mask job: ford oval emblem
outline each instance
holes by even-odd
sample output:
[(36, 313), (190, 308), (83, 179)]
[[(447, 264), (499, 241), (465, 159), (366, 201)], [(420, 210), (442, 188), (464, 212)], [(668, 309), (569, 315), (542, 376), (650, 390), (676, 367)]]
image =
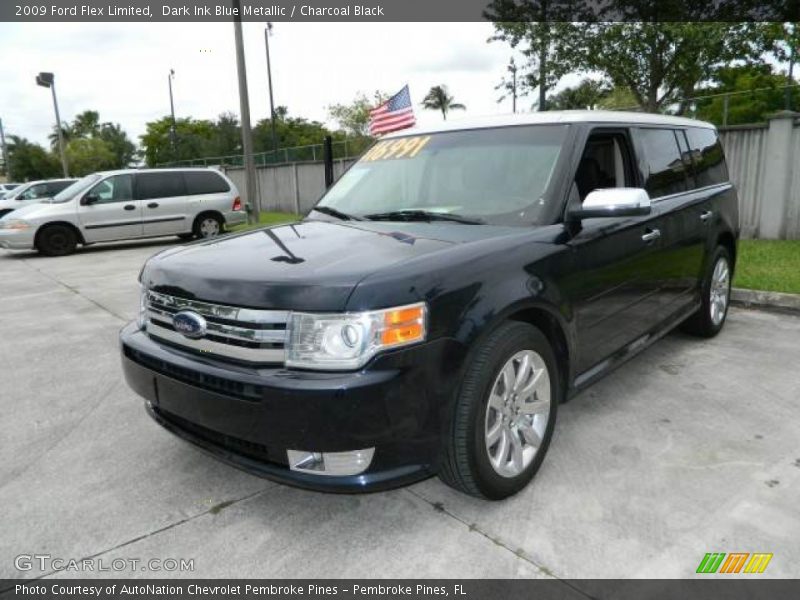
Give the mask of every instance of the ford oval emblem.
[(172, 321), (175, 331), (190, 339), (197, 339), (201, 338), (205, 335), (207, 327), (206, 320), (200, 315), (192, 311), (180, 311), (173, 315)]

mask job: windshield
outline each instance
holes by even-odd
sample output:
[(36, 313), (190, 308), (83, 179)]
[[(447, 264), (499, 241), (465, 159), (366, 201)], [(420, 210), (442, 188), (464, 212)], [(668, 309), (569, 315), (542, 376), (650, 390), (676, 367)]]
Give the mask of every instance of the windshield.
[(4, 199), (9, 200), (15, 200), (28, 189), (34, 185), (34, 181), (29, 183), (23, 184), (17, 187), (11, 191), (7, 193)]
[[(377, 218), (390, 221), (395, 211), (421, 211), (461, 217), (483, 223), (505, 225), (525, 225), (537, 222), (544, 206), (544, 197), (568, 128), (562, 124), (541, 126), (524, 126), (440, 133), (396, 138), (379, 141), (359, 159), (323, 197), (318, 205), (357, 218)], [(405, 220), (401, 214), (396, 220)]]
[(68, 201), (74, 197), (87, 189), (94, 183), (101, 178), (100, 174), (95, 173), (86, 176), (76, 181), (64, 189), (53, 197), (52, 202), (57, 203)]

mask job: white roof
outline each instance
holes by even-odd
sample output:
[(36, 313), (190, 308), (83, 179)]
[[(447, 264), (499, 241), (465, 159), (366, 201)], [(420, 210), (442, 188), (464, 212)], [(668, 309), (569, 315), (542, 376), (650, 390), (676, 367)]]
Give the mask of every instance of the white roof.
[(438, 124), (421, 126), (403, 130), (386, 135), (383, 139), (410, 135), (473, 129), (540, 124), (599, 123), (631, 125), (660, 125), (704, 127), (714, 129), (714, 124), (692, 119), (656, 114), (636, 112), (591, 110), (569, 110), (565, 111), (548, 111), (447, 120)]

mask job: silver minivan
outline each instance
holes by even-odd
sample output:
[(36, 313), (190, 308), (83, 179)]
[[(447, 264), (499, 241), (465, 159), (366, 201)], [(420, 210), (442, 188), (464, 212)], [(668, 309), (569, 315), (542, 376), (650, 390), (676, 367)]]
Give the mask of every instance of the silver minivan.
[(204, 168), (185, 168), (180, 169), (130, 169), (95, 173), (80, 179), (48, 201), (21, 208), (0, 219), (0, 246), (9, 249), (36, 249), (43, 254), (53, 256), (71, 254), (79, 244), (175, 235), (185, 239), (215, 237), (227, 226), (246, 222), (246, 215), (237, 187), (219, 170)]

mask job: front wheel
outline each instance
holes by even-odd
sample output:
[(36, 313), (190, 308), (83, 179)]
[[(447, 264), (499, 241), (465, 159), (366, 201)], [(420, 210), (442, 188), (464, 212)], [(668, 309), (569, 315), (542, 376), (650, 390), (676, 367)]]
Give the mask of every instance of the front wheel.
[(47, 256), (63, 256), (73, 253), (77, 247), (78, 239), (73, 229), (66, 225), (54, 224), (46, 227), (37, 236), (36, 246), (40, 253)]
[(446, 441), (439, 477), (450, 486), (472, 495), (494, 500), (503, 499), (523, 489), (533, 477), (543, 461), (553, 433), (558, 403), (561, 396), (561, 381), (555, 355), (547, 338), (535, 327), (521, 322), (509, 322), (498, 327), (478, 349), (470, 361), (456, 404), (450, 433)]
[(688, 333), (702, 337), (712, 337), (718, 334), (722, 328), (726, 319), (730, 301), (731, 284), (732, 274), (730, 254), (726, 248), (719, 246), (713, 253), (705, 276), (701, 285), (702, 302), (701, 308), (682, 325), (682, 329)]

